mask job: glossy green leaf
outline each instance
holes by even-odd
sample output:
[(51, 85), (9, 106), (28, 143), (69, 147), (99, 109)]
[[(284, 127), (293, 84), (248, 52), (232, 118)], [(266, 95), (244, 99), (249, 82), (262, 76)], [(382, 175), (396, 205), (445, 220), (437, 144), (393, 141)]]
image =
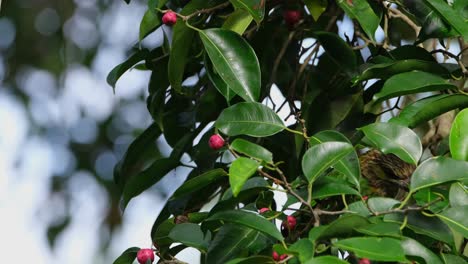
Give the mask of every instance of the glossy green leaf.
[(400, 225), (400, 224), (384, 222), (379, 222), (356, 228), (355, 230), (363, 234), (371, 236), (386, 236), (399, 237), (401, 236)]
[(466, 264), (466, 260), (465, 260), (461, 257), (456, 255), (448, 254), (441, 254), (441, 257), (445, 264)]
[(152, 10), (148, 9), (145, 13), (140, 23), (139, 34), (139, 41), (143, 40), (146, 36), (158, 28), (161, 24), (161, 15), (157, 14), (155, 10)]
[(209, 60), (207, 56), (205, 56), (204, 64), (207, 75), (215, 88), (225, 97), (227, 102), (230, 102), (232, 98), (236, 95), (228, 86), (224, 80), (214, 71), (212, 63)]
[(449, 74), (448, 70), (439, 64), (435, 62), (416, 59), (404, 59), (406, 60), (393, 61), (391, 62), (372, 65), (368, 67), (357, 77), (353, 79), (354, 83), (376, 78), (381, 79), (387, 79), (397, 74), (408, 72), (416, 70), (435, 74), (440, 75), (447, 75)]
[(173, 242), (173, 241), (169, 236), (169, 235), (171, 231), (176, 225), (174, 222), (175, 218), (168, 218), (157, 227), (152, 234), (152, 241), (158, 245), (160, 247), (164, 247), (168, 248)]
[(279, 116), (271, 109), (263, 104), (251, 102), (245, 102), (236, 104), (223, 110), (214, 125), (223, 133), (230, 136), (243, 135), (247, 135), (255, 137), (264, 137), (273, 135), (285, 129), (285, 125)]
[(228, 175), (224, 170), (219, 168), (220, 169), (215, 169), (202, 174), (187, 181), (176, 190), (170, 199), (176, 199), (186, 195), (200, 190), (221, 178)]
[(322, 46), (333, 61), (339, 67), (343, 67), (345, 71), (352, 75), (353, 75), (357, 69), (357, 60), (356, 56), (354, 52), (345, 41), (336, 34), (328, 32), (314, 32), (314, 35), (321, 44)]
[(364, 202), (362, 200), (360, 201), (359, 201), (349, 204), (348, 209), (349, 211), (361, 216), (365, 216), (366, 217), (371, 215), (371, 213)]
[(453, 122), (452, 125), (449, 138), (450, 146), (450, 151), (453, 158), (459, 160), (468, 161), (468, 108), (458, 113)]
[(322, 199), (328, 197), (340, 195), (351, 195), (360, 196), (359, 192), (348, 185), (344, 184), (336, 183), (329, 183), (322, 185), (318, 186), (314, 186), (314, 189), (312, 195), (312, 199)]
[(245, 256), (244, 252), (256, 247), (261, 247), (263, 243), (266, 247), (266, 239), (265, 235), (258, 231), (241, 225), (227, 223), (222, 226), (210, 244), (206, 258), (206, 263), (215, 264), (224, 264), (232, 259)]
[(134, 197), (138, 195), (155, 184), (160, 180), (168, 173), (179, 165), (179, 161), (171, 158), (163, 158), (155, 161), (151, 166), (140, 173), (129, 179), (125, 184), (122, 196), (123, 200), (123, 208), (125, 208), (129, 201)]
[(118, 80), (124, 73), (135, 65), (139, 62), (145, 59), (149, 54), (149, 50), (145, 49), (141, 49), (143, 50), (139, 50), (133, 54), (124, 62), (114, 67), (108, 75), (106, 80), (109, 85), (111, 85), (114, 90), (115, 90), (115, 86)]
[(345, 261), (338, 258), (334, 256), (320, 256), (322, 257), (312, 258), (302, 263), (307, 264), (345, 264), (349, 263)]
[(427, 248), (417, 241), (411, 238), (405, 237), (401, 242), (406, 256), (414, 256), (419, 257), (425, 260), (426, 263), (435, 264), (442, 264), (442, 263), (439, 257), (433, 252)]
[(468, 206), (460, 206), (458, 207), (449, 208), (438, 214), (437, 215), (438, 217), (448, 225), (455, 230), (459, 232), (466, 238), (468, 238)]
[(214, 68), (230, 89), (247, 101), (258, 101), (260, 93), (260, 82), (261, 80), (259, 63), (253, 48), (239, 35), (233, 31), (217, 28), (198, 31), (204, 45), (206, 51), (212, 63)]
[(232, 192), (235, 198), (238, 195), (246, 181), (255, 173), (260, 165), (257, 161), (247, 158), (243, 157), (239, 157), (232, 163), (229, 169), (229, 180)]
[(253, 256), (245, 258), (237, 258), (230, 261), (224, 264), (254, 264), (252, 263), (259, 264), (273, 264), (277, 263), (270, 257), (266, 256), (262, 256), (258, 255), (260, 256)]
[(218, 212), (210, 217), (205, 221), (216, 220), (220, 220), (226, 222), (242, 225), (253, 229), (263, 233), (266, 235), (281, 241), (285, 239), (283, 237), (274, 224), (267, 220), (263, 217), (255, 213), (250, 212), (241, 210), (232, 210), (230, 211), (226, 211)]
[(253, 19), (253, 17), (246, 11), (242, 9), (237, 9), (232, 13), (230, 14), (224, 23), (222, 27), (224, 29), (230, 30), (242, 35), (251, 23)]
[(374, 96), (375, 103), (383, 101), (391, 98), (400, 96), (410, 94), (425, 92), (445, 90), (452, 89), (456, 89), (456, 86), (450, 83), (446, 80), (436, 75), (430, 73), (419, 71), (412, 71), (394, 75), (385, 82), (383, 87), (381, 91)]
[(361, 258), (367, 258), (372, 260), (383, 261), (397, 261), (406, 262), (405, 253), (401, 245), (401, 241), (393, 238), (383, 237), (354, 237), (334, 242), (333, 245), (341, 249), (353, 252), (357, 256)]
[(389, 122), (403, 125), (412, 128), (416, 127), (446, 112), (459, 108), (464, 108), (468, 107), (468, 96), (461, 94), (445, 94), (441, 95), (437, 95), (425, 98), (417, 101), (407, 106), (400, 112), (399, 116), (392, 118)]
[(231, 143), (230, 147), (237, 152), (259, 160), (271, 163), (273, 162), (273, 157), (271, 152), (261, 146), (251, 142), (243, 139), (237, 138)]
[(302, 169), (304, 174), (306, 178), (310, 183), (314, 182), (317, 177), (327, 169), (335, 164), (344, 157), (351, 153), (354, 149), (352, 145), (348, 143), (344, 142), (326, 142), (311, 147), (304, 155), (302, 161)]
[[(337, 238), (348, 237), (356, 234), (355, 229), (361, 227), (366, 226), (370, 224), (369, 220), (365, 217), (355, 214), (348, 214), (342, 216), (331, 223), (322, 230), (321, 229), (320, 235), (317, 237), (321, 239), (332, 238)], [(312, 230), (309, 233), (309, 239), (314, 240), (311, 236), (315, 236)]]
[(287, 249), (288, 253), (291, 252), (295, 255), (298, 255), (298, 258), (301, 263), (305, 263), (309, 259), (313, 258), (314, 254), (314, 245), (312, 241), (306, 238), (304, 238), (297, 241), (293, 244)]
[(258, 24), (259, 23), (263, 20), (265, 13), (265, 1), (263, 0), (230, 0), (231, 3), (237, 8), (243, 9), (247, 11), (255, 20)]
[(373, 197), (368, 199), (368, 208), (374, 212), (382, 212), (387, 211), (393, 208), (398, 204), (401, 202), (399, 201), (391, 198), (383, 197)]
[(124, 251), (113, 263), (114, 264), (132, 264), (136, 258), (137, 254), (137, 252), (141, 249), (137, 247), (131, 247)]
[(463, 38), (468, 39), (468, 31), (467, 22), (466, 18), (464, 18), (455, 10), (443, 0), (424, 0), (425, 2), (440, 14), (443, 19), (451, 25)]
[[(243, 185), (239, 193), (242, 194), (242, 192), (247, 191), (253, 189), (265, 189), (271, 186), (270, 185), (263, 177), (254, 177), (249, 179), (243, 184)], [(229, 188), (224, 194), (221, 199), (222, 200), (228, 200), (233, 198), (233, 193)]]
[(467, 206), (468, 206), (468, 190), (466, 186), (459, 182), (457, 182), (452, 184), (450, 189), (449, 196), (450, 204), (452, 207)]
[(440, 157), (429, 158), (416, 168), (412, 176), (410, 186), (410, 190), (413, 192), (420, 189), (424, 188), (453, 181), (464, 181), (468, 180), (468, 162), (460, 161), (445, 157), (440, 156)]
[(188, 223), (182, 223), (174, 226), (169, 234), (169, 238), (176, 242), (179, 242), (185, 245), (196, 248), (203, 252), (207, 252), (208, 244), (202, 231), (200, 226), (198, 224)]
[(350, 18), (357, 20), (369, 38), (373, 41), (375, 41), (374, 35), (378, 27), (380, 22), (380, 18), (376, 15), (374, 11), (370, 5), (367, 0), (355, 0), (351, 1), (341, 0), (336, 0), (339, 5), (346, 13)]
[(417, 134), (408, 128), (397, 124), (387, 123), (374, 123), (361, 128), (360, 128), (364, 133), (366, 137), (373, 145), (377, 149), (386, 154), (392, 153), (404, 161), (411, 164), (417, 164), (422, 154), (422, 147), (421, 142)]
[(305, 0), (304, 2), (307, 8), (315, 21), (317, 21), (320, 17), (325, 11), (328, 5), (328, 1), (326, 0)]
[[(334, 166), (335, 169), (340, 172), (347, 176), (348, 178), (359, 191), (360, 185), (359, 181), (361, 173), (360, 170), (360, 166), (357, 153), (354, 151), (349, 154), (337, 162)], [(311, 146), (325, 142), (333, 141), (337, 141), (351, 143), (348, 138), (347, 138), (342, 134), (336, 131), (330, 130), (322, 131), (316, 134), (310, 138), (310, 142)]]

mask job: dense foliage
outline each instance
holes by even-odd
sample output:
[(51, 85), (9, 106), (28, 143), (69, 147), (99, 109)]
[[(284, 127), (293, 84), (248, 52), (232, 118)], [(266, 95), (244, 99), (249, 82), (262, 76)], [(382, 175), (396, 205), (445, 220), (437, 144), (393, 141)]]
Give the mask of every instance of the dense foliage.
[[(159, 263), (180, 263), (176, 254), (188, 246), (201, 251), (201, 263), (370, 263), (388, 262), (407, 263), (464, 263), (468, 221), (468, 119), (466, 83), (467, 71), (464, 58), (467, 47), (463, 39), (468, 39), (468, 7), (466, 1), (423, 0), (419, 1), (334, 0), (229, 0), (150, 0), (140, 27), (140, 40), (155, 31), (164, 35), (164, 42), (151, 50), (136, 48), (134, 54), (109, 74), (108, 81), (112, 86), (127, 69), (152, 70), (147, 104), (155, 122), (133, 142), (124, 158), (115, 169), (115, 181), (122, 193), (122, 210), (134, 198), (155, 184), (170, 172), (182, 166), (192, 169), (185, 182), (172, 195), (155, 221), (150, 234)], [(148, 155), (162, 136), (173, 149), (169, 156)], [(114, 263), (132, 263), (139, 248), (129, 248)], [(173, 13), (162, 20), (163, 14), (174, 11), (177, 15), (175, 26), (161, 25), (163, 20), (173, 24)], [(354, 27), (340, 35), (337, 24), (344, 25), (346, 20)], [(279, 192), (286, 196), (285, 202), (278, 198)], [(289, 113), (280, 118), (280, 110)], [(458, 46), (458, 52), (453, 53), (453, 46)]]

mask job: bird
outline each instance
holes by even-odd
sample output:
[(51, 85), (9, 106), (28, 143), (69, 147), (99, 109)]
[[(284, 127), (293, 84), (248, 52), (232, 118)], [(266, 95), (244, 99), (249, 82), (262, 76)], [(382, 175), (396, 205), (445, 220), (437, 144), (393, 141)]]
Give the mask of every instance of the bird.
[(409, 189), (408, 187), (411, 176), (416, 168), (415, 165), (407, 163), (395, 155), (393, 154), (385, 154), (377, 150), (373, 149), (366, 152), (359, 157), (361, 172), (363, 178), (367, 180), (369, 194), (386, 197), (391, 197), (398, 200), (402, 200), (406, 195)]

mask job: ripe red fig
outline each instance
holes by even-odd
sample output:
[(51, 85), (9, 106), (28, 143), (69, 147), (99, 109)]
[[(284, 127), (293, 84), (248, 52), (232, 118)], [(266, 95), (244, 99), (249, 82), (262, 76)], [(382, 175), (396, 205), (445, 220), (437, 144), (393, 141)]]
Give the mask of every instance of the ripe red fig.
[(280, 258), (279, 254), (275, 251), (274, 252), (273, 250), (272, 255), (273, 260), (278, 261), (280, 260)]
[(368, 200), (368, 196), (366, 196), (368, 195), (364, 196), (363, 195), (362, 200), (367, 201)]
[(168, 11), (163, 15), (162, 20), (163, 24), (170, 26), (174, 25), (177, 21), (177, 17), (176, 13), (172, 11)]
[(146, 249), (140, 249), (137, 253), (137, 261), (141, 264), (146, 264), (148, 260), (151, 260), (151, 264), (153, 262), (155, 257), (154, 258), (154, 253), (152, 249), (148, 249), (148, 248)]
[(283, 260), (287, 258), (289, 256), (287, 254), (283, 254), (280, 256), (280, 260)]
[(301, 12), (298, 10), (285, 10), (283, 13), (283, 17), (285, 22), (287, 26), (291, 28), (293, 27), (300, 21), (301, 17)]
[(262, 214), (270, 210), (271, 209), (265, 207), (260, 209), (259, 208), (259, 213)]
[(224, 143), (224, 139), (218, 134), (215, 134), (211, 136), (209, 140), (209, 145), (211, 149), (216, 150), (217, 150), (223, 147), (225, 142)]
[(287, 220), (288, 228), (292, 230), (293, 229), (295, 228), (297, 221), (295, 217), (293, 216), (287, 216)]
[(359, 264), (371, 264), (371, 261), (370, 260), (366, 258), (363, 258), (359, 260)]

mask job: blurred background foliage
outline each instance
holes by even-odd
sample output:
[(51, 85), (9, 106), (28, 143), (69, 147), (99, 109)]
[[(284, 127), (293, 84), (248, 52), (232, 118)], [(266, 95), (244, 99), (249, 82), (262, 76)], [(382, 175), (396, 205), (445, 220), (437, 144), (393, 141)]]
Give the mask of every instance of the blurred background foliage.
[[(108, 72), (127, 57), (127, 53), (138, 39), (139, 22), (146, 8), (146, 1), (135, 1), (129, 6), (122, 1), (100, 0), (7, 0), (1, 2), (0, 21), (0, 118), (2, 130), (0, 134), (0, 189), (2, 205), (13, 202), (13, 193), (27, 200), (34, 200), (30, 206), (33, 212), (23, 214), (35, 218), (26, 220), (41, 235), (45, 235), (51, 250), (58, 246), (60, 237), (73, 223), (78, 224), (95, 238), (96, 250), (107, 249), (115, 232), (123, 223), (118, 207), (119, 195), (112, 179), (114, 165), (121, 159), (132, 139), (151, 123), (151, 118), (146, 109), (147, 84), (150, 73), (136, 70), (129, 72), (119, 82), (115, 95), (105, 81)], [(164, 198), (168, 182), (155, 186), (155, 197)], [(156, 35), (148, 38), (141, 45), (151, 47), (160, 41)], [(26, 182), (35, 190), (18, 190)], [(154, 156), (160, 148), (155, 145), (154, 152), (149, 154)], [(115, 250), (120, 252), (124, 245)], [(155, 208), (153, 215), (159, 211)], [(4, 209), (8, 213), (8, 205)], [(82, 239), (87, 240), (84, 233)], [(12, 216), (9, 220), (16, 221)]]

